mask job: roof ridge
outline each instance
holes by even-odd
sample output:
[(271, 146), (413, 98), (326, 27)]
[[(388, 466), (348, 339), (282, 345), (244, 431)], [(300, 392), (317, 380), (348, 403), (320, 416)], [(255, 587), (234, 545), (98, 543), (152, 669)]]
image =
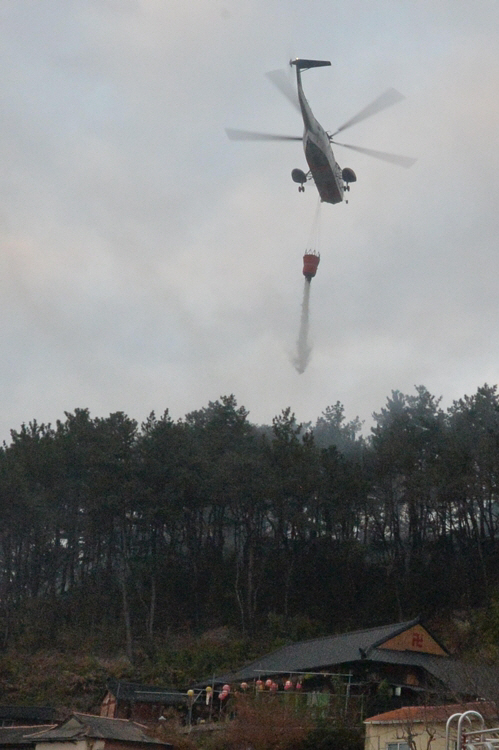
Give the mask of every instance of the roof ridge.
[[(122, 722), (129, 724), (136, 724), (138, 723), (131, 720), (118, 717), (110, 717), (87, 713), (78, 711), (74, 711), (69, 718), (72, 716), (77, 716), (88, 717), (94, 719), (102, 719), (107, 721), (111, 721)], [(138, 726), (144, 726), (143, 724)]]
[[(283, 650), (297, 644), (303, 644), (326, 640), (334, 638), (348, 637), (357, 634), (372, 632), (383, 629), (399, 627), (400, 628), (399, 632), (402, 632), (409, 626), (416, 623), (416, 620), (409, 620), (409, 621), (384, 625), (380, 625), (370, 628), (364, 628), (348, 631), (341, 633), (335, 633), (297, 641), (293, 641), (265, 655), (269, 655), (278, 653)], [(397, 633), (396, 632), (376, 642), (373, 646), (383, 642)], [(253, 660), (257, 661), (258, 659)]]
[(0, 729), (5, 730), (16, 729), (14, 730), (27, 729), (33, 729), (40, 730), (55, 727), (58, 725), (56, 724), (47, 724), (43, 725), (17, 725), (5, 727), (0, 727)]
[(37, 731), (33, 732), (33, 734), (30, 734), (30, 737), (35, 737), (51, 730), (57, 728), (58, 724), (52, 724), (50, 725), (39, 725), (36, 727), (11, 727), (14, 728), (21, 728), (25, 729), (36, 728)]

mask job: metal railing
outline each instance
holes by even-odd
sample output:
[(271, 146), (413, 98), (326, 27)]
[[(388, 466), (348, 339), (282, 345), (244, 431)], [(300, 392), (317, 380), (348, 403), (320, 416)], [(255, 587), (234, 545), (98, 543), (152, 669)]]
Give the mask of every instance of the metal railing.
[[(452, 724), (457, 721), (456, 734), (456, 750), (498, 750), (499, 746), (499, 727), (490, 728), (486, 728), (484, 717), (477, 711), (470, 710), (460, 713), (456, 713), (449, 717), (446, 724), (446, 750), (453, 750), (450, 746), (451, 740), (451, 732)], [(479, 729), (466, 728), (472, 726), (473, 720), (478, 720), (481, 725)]]

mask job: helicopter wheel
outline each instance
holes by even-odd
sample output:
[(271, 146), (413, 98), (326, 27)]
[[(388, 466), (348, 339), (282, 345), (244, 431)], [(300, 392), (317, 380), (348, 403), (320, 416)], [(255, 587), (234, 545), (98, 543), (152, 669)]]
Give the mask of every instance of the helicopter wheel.
[(300, 185), (298, 189), (300, 193), (305, 191), (305, 187), (302, 185)]

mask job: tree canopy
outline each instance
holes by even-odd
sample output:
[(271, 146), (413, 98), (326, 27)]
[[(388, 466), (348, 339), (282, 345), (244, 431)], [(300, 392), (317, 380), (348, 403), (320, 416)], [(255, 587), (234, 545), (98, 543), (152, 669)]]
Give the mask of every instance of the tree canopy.
[(327, 407), (313, 426), (298, 423), (290, 407), (275, 417), (270, 427), (251, 424), (248, 411), (230, 394), (175, 422), (168, 413), (149, 415), (142, 425), (121, 412), (94, 419), (87, 409), (77, 409), (53, 426), (32, 422), (11, 433), (11, 441), (0, 449), (0, 642), (5, 646), (29, 635), (35, 647), (54, 642), (66, 628), (77, 627), (125, 647), (132, 658), (134, 644), (183, 627), (198, 629), (229, 625), (252, 634), (269, 622), (308, 621), (312, 630), (331, 632), (461, 608), (485, 605), (496, 596), (499, 579), (499, 398), (496, 387), (485, 385), (443, 411), (440, 401), (421, 386), (410, 396), (394, 391), (374, 419), (371, 435), (363, 435), (360, 419), (347, 420), (340, 402)]

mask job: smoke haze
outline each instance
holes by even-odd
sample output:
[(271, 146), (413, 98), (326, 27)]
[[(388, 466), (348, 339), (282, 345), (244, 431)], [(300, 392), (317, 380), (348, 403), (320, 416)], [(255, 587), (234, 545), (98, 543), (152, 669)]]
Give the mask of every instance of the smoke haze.
[[(298, 421), (307, 423), (339, 399), (347, 413), (368, 420), (394, 388), (408, 394), (419, 383), (451, 403), (485, 382), (499, 382), (498, 221), (499, 175), (499, 4), (497, 0), (402, 3), (316, 0), (313, 12), (300, 0), (203, 1), (199, 0), (20, 0), (0, 3), (2, 90), (0, 202), (0, 441), (28, 420), (51, 423), (80, 406), (99, 416), (122, 410), (139, 420), (168, 408), (174, 420), (232, 392), (256, 423), (266, 424), (291, 405)], [(405, 94), (406, 100), (351, 129), (347, 142), (419, 158), (409, 172), (353, 151), (333, 149), (341, 167), (352, 167), (358, 178), (346, 204), (321, 206), (313, 184), (300, 194), (289, 172), (306, 166), (301, 143), (234, 143), (226, 137), (225, 127), (297, 135), (303, 131), (302, 119), (264, 75), (302, 54), (332, 60), (333, 66), (307, 74), (305, 94), (322, 127), (334, 130), (390, 86)], [(304, 306), (298, 351), (297, 347), (303, 279), (298, 267), (305, 248), (322, 252), (311, 333)], [(308, 233), (316, 208), (321, 217)], [(313, 362), (307, 339), (313, 332)], [(307, 374), (297, 379), (295, 365)]]

